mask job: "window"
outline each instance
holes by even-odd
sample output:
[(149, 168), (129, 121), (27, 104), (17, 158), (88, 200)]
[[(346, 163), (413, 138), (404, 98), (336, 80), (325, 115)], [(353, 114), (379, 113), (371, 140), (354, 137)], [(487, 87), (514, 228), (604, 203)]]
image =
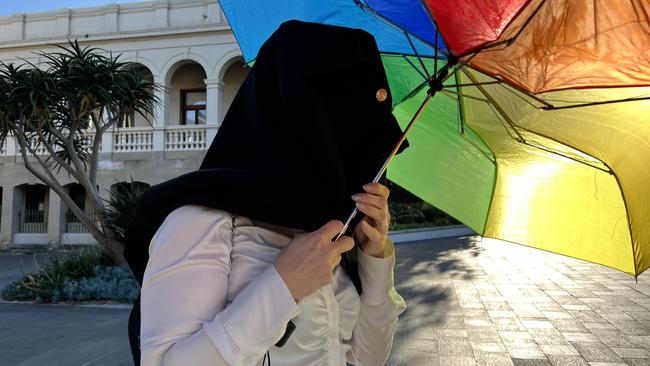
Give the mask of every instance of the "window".
[(181, 124), (185, 125), (198, 124), (206, 124), (207, 115), (206, 112), (206, 89), (187, 89), (185, 90), (181, 90)]
[(40, 185), (34, 186), (27, 186), (25, 189), (25, 215), (23, 221), (26, 222), (44, 222), (44, 208), (46, 188)]

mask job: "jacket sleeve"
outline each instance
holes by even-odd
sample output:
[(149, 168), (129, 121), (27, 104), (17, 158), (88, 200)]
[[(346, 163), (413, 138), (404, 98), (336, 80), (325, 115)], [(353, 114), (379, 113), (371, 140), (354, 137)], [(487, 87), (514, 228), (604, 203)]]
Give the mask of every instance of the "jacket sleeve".
[[(230, 272), (231, 233), (231, 216), (227, 212), (194, 205), (185, 205), (170, 213), (152, 239), (149, 251), (150, 257), (146, 267), (141, 292), (141, 366), (158, 365), (174, 366), (187, 365), (234, 365), (251, 364), (261, 359), (266, 351), (282, 337), (288, 321), (299, 313), (299, 308), (282, 278), (272, 264), (252, 281), (227, 306), (228, 280)], [(259, 307), (260, 302), (267, 306)]]
[(347, 355), (347, 361), (354, 365), (370, 366), (385, 364), (391, 350), (398, 317), (406, 308), (404, 300), (394, 289), (394, 276), (393, 272), (395, 261), (394, 247), (391, 240), (387, 238), (386, 258), (378, 258), (367, 255), (357, 247), (359, 262), (359, 274), (362, 286), (362, 291), (359, 317), (356, 325), (353, 330), (351, 342), (351, 348)]

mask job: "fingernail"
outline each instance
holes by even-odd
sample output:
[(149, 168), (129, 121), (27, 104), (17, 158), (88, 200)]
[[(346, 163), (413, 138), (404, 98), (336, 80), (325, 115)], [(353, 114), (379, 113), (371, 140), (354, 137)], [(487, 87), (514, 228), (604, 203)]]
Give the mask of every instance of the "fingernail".
[(356, 201), (357, 199), (358, 201), (359, 197), (356, 193), (355, 195), (352, 195), (351, 198)]

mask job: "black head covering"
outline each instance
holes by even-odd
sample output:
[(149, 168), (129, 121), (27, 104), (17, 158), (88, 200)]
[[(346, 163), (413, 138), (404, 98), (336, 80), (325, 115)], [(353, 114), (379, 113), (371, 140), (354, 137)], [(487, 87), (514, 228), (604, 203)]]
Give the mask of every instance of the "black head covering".
[[(168, 214), (177, 207), (188, 204), (196, 204), (220, 209), (271, 224), (312, 231), (334, 218), (344, 222), (356, 206), (350, 196), (363, 191), (362, 186), (372, 180), (401, 135), (401, 130), (391, 112), (392, 101), (386, 76), (374, 38), (363, 30), (294, 21), (288, 21), (281, 25), (261, 47), (255, 62), (238, 92), (199, 169), (148, 188), (136, 205), (126, 232), (125, 258), (141, 284), (148, 257), (148, 247), (151, 239)], [(346, 259), (343, 264), (360, 292), (356, 267)], [(382, 98), (380, 89), (388, 93)]]
[[(148, 188), (136, 203), (125, 236), (125, 258), (141, 286), (148, 258), (148, 250), (151, 239), (169, 213), (182, 205), (195, 204), (220, 209), (274, 225), (313, 231), (332, 219), (345, 221), (355, 206), (350, 196), (363, 191), (362, 186), (373, 179), (401, 135), (401, 130), (391, 112), (392, 101), (387, 80), (374, 38), (362, 30), (293, 21), (281, 25), (262, 46), (254, 64), (237, 94), (199, 169)], [(139, 366), (140, 302), (139, 296), (130, 313), (128, 330), (134, 363)], [(343, 254), (341, 264), (357, 288), (361, 292), (354, 249)], [(350, 227), (350, 231), (363, 216), (359, 214)]]

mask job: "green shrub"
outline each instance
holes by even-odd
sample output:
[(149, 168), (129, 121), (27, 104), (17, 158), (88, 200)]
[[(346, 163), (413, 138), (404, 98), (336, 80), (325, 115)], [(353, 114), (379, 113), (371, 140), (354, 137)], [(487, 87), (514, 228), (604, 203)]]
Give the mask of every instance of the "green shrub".
[(139, 285), (128, 268), (117, 266), (102, 266), (98, 265), (93, 268), (93, 276), (79, 279), (73, 279), (65, 276), (62, 288), (54, 290), (52, 298), (52, 302), (61, 301), (78, 301), (101, 300), (107, 300), (133, 303), (136, 300), (139, 293)]
[[(68, 300), (100, 300), (133, 301), (133, 291), (138, 291), (138, 284), (128, 268), (116, 266), (112, 259), (100, 248), (86, 247), (84, 248), (71, 250), (53, 258), (36, 272), (25, 275), (23, 278), (8, 285), (0, 292), (0, 297), (6, 300), (33, 300), (37, 302), (52, 302)], [(84, 297), (83, 293), (89, 295)]]
[(389, 202), (389, 210), (391, 217), (390, 230), (398, 230), (414, 228), (444, 226), (460, 224), (459, 222), (441, 211), (423, 201), (418, 202)]

